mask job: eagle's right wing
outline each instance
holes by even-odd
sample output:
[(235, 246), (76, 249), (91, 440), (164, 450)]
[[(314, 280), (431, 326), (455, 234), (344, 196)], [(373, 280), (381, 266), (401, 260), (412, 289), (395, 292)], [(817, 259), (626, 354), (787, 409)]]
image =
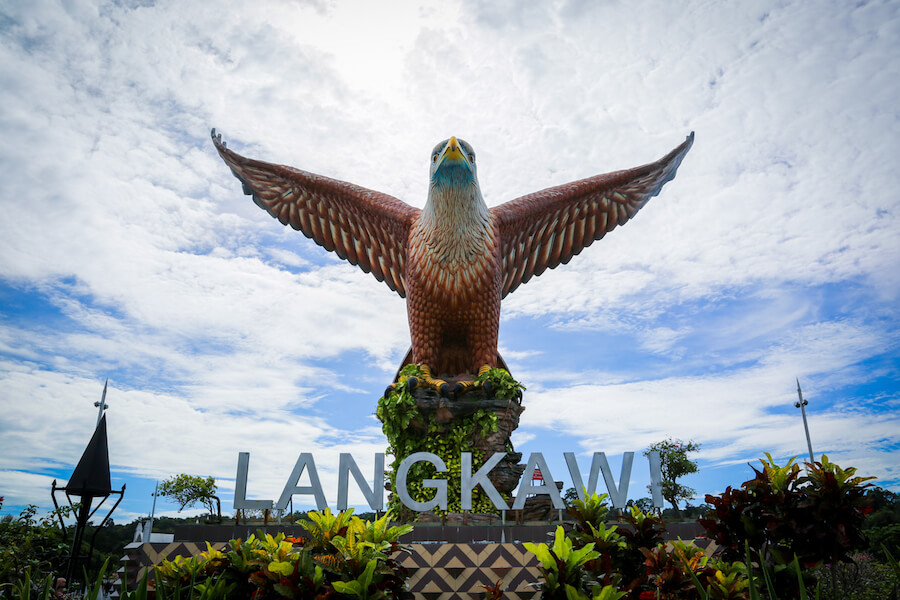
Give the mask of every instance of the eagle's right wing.
[(406, 294), (403, 278), (406, 242), (411, 224), (421, 211), (391, 196), (348, 183), (288, 167), (245, 158), (230, 150), (213, 128), (212, 138), (219, 154), (242, 184), (244, 193), (253, 197), (255, 203), (281, 222), (301, 232), (315, 242), (384, 282), (402, 297)]
[(503, 275), (502, 294), (503, 298), (531, 278), (568, 261), (583, 249), (632, 218), (651, 198), (659, 193), (664, 184), (673, 178), (682, 160), (692, 145), (694, 136), (692, 132), (684, 142), (660, 160), (637, 168), (600, 175), (547, 189), (512, 200), (491, 209), (492, 218), (499, 228)]

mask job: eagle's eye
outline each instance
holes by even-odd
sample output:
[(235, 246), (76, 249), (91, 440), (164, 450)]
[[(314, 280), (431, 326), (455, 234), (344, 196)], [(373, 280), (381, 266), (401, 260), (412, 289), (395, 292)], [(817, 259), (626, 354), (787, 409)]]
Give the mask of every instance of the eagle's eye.
[(437, 152), (432, 155), (432, 163), (436, 163), (439, 155)]
[(468, 156), (469, 161), (471, 164), (475, 164), (475, 156), (473, 153), (469, 153)]

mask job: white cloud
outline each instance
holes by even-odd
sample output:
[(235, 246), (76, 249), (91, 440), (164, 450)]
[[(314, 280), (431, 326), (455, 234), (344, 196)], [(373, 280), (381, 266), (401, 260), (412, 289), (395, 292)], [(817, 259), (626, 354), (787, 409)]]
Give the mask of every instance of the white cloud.
[[(403, 302), (383, 286), (258, 211), (212, 150), (207, 128), (217, 125), (238, 152), (383, 190), (419, 207), (425, 203), (428, 149), (453, 133), (470, 141), (479, 155), (481, 185), (490, 206), (550, 185), (656, 160), (695, 129), (696, 142), (674, 181), (632, 222), (505, 300), (501, 351), (529, 388), (519, 441), (532, 446), (550, 426), (570, 431), (586, 449), (603, 435), (607, 452), (674, 430), (708, 440), (703, 460), (726, 465), (762, 448), (789, 452), (799, 419), (771, 408), (789, 401), (785, 381), (799, 375), (812, 394), (895, 397), (896, 305), (900, 289), (896, 153), (899, 7), (889, 2), (816, 6), (799, 2), (728, 5), (569, 2), (523, 7), (516, 3), (393, 4), (264, 2), (253, 7), (165, 1), (147, 7), (47, 1), (7, 6), (0, 35), (0, 205), (0, 415), (4, 439), (16, 443), (0, 464), (15, 482), (17, 498), (45, 503), (39, 482), (56, 466), (71, 466), (86, 441), (101, 374), (111, 372), (118, 403), (110, 444), (122, 444), (115, 468), (147, 478), (193, 470), (233, 478), (236, 441), (253, 450), (260, 494), (277, 494), (300, 446), (320, 451), (327, 478), (344, 446), (364, 457), (384, 445), (376, 423), (344, 425), (348, 410), (332, 405), (340, 395), (362, 414), (390, 377), (409, 342)], [(891, 444), (898, 406), (879, 403), (877, 419), (832, 400), (814, 426), (842, 458), (893, 477)], [(881, 392), (855, 388), (875, 380), (885, 383)], [(691, 406), (690, 415), (671, 411), (672, 404)]]
[[(581, 384), (562, 387), (546, 387), (528, 395), (526, 430), (536, 435), (540, 428), (570, 432), (585, 450), (603, 449), (614, 454), (635, 449), (669, 436), (702, 441), (706, 446), (700, 457), (712, 465), (732, 463), (736, 457), (761, 455), (766, 450), (779, 457), (801, 454), (805, 446), (799, 415), (784, 411), (797, 399), (786, 373), (794, 374), (807, 383), (806, 398), (823, 395), (829, 387), (842, 388), (860, 375), (858, 361), (877, 350), (885, 340), (876, 331), (844, 324), (827, 324), (804, 328), (775, 347), (768, 347), (759, 353), (756, 364), (715, 374), (655, 378), (647, 372), (637, 381), (605, 384)], [(891, 454), (869, 455), (880, 444), (896, 445), (900, 416), (869, 404), (869, 409), (842, 402), (827, 407), (819, 403), (809, 418), (819, 452), (851, 457), (853, 466), (862, 461), (872, 470), (868, 471), (892, 482), (898, 474)], [(810, 387), (809, 381), (820, 383)]]

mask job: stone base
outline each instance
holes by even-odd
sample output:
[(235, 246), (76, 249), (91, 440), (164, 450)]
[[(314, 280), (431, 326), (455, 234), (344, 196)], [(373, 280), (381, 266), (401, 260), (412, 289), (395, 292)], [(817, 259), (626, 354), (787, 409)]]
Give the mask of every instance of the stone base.
[(491, 472), (489, 478), (500, 493), (510, 494), (518, 484), (525, 467), (519, 463), (522, 457), (521, 453), (511, 451), (510, 435), (517, 428), (523, 408), (520, 398), (505, 400), (498, 399), (488, 394), (482, 389), (476, 389), (466, 393), (457, 398), (443, 398), (432, 388), (420, 387), (413, 391), (417, 408), (423, 417), (423, 421), (411, 421), (410, 428), (426, 435), (428, 423), (433, 422), (446, 425), (448, 432), (455, 422), (468, 417), (480, 410), (484, 410), (495, 413), (498, 418), (498, 430), (485, 436), (476, 436), (472, 441), (473, 450), (482, 451), (486, 457), (498, 452), (507, 455)]

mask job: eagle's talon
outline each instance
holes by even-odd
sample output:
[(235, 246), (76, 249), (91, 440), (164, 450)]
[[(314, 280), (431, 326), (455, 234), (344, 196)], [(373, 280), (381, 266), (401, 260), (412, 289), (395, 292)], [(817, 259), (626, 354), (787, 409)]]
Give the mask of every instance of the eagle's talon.
[(492, 391), (493, 385), (491, 381), (487, 380), (482, 383), (482, 388), (485, 392), (486, 394), (490, 394)]
[(457, 396), (461, 394), (465, 391), (466, 387), (463, 383), (459, 382), (456, 382), (453, 387), (453, 392), (454, 396)]
[(419, 386), (419, 382), (418, 378), (414, 376), (410, 376), (406, 381), (406, 385), (407, 391), (412, 392)]
[(445, 398), (449, 398), (451, 390), (449, 383), (444, 382), (439, 385), (438, 390), (440, 396)]

